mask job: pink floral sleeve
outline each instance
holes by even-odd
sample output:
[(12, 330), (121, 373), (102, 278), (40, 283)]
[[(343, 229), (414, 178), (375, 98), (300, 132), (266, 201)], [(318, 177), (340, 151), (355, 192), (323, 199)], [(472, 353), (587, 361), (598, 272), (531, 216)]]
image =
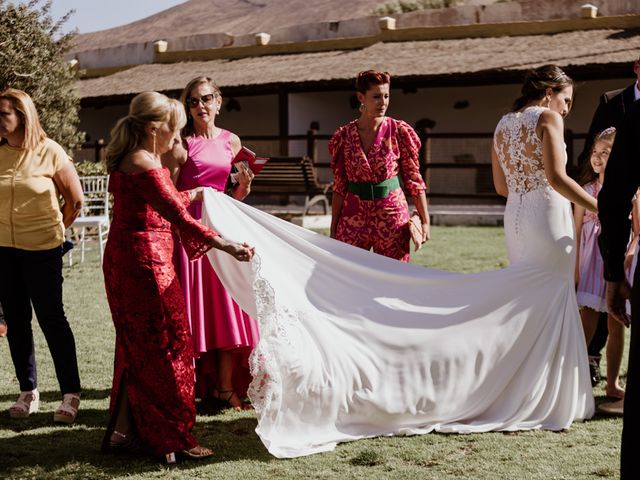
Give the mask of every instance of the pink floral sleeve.
[(403, 121), (397, 121), (397, 132), (400, 154), (400, 171), (404, 187), (411, 197), (415, 197), (426, 190), (426, 185), (420, 173), (419, 164), (419, 153), (421, 145), (421, 141), (416, 133), (410, 125)]
[(333, 135), (329, 142), (328, 149), (331, 156), (331, 162), (330, 164), (333, 171), (334, 180), (333, 181), (333, 191), (343, 196), (345, 196), (347, 192), (347, 179), (344, 158), (344, 149), (345, 147), (343, 139), (343, 127), (340, 127)]

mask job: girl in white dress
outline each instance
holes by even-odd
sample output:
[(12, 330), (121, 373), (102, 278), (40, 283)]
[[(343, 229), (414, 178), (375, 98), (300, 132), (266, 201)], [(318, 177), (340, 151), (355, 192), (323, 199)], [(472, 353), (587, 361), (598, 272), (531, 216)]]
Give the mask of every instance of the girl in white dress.
[(559, 68), (550, 66), (537, 69), (528, 76), (516, 109), (503, 117), (494, 133), (494, 178), (498, 192), (508, 196), (505, 218), (505, 232), (511, 265), (506, 269), (474, 274), (454, 274), (399, 262), (297, 227), (215, 192), (205, 191), (203, 220), (229, 239), (252, 239), (257, 249), (253, 264), (237, 265), (212, 252), (211, 261), (224, 284), (244, 310), (259, 321), (261, 339), (251, 358), (254, 380), (249, 392), (258, 418), (257, 433), (270, 452), (277, 457), (294, 457), (333, 449), (338, 442), (383, 435), (419, 434), (434, 431), (460, 433), (544, 428), (558, 431), (569, 427), (573, 421), (590, 418), (594, 409), (585, 344), (574, 290), (575, 235), (569, 199), (595, 212), (597, 202), (566, 175), (562, 119), (572, 104), (572, 82)]

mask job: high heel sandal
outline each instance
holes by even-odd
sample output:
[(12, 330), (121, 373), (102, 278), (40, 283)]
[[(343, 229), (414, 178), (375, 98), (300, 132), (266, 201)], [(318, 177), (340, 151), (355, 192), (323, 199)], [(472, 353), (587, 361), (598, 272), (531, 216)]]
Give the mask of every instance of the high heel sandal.
[[(216, 390), (216, 393), (214, 394), (214, 398), (226, 403), (232, 408), (236, 411), (246, 410), (250, 410), (253, 408), (250, 403), (240, 398), (238, 394), (233, 390)], [(231, 400), (234, 396), (238, 399), (239, 405), (233, 405)]]
[(39, 407), (39, 393), (37, 389), (30, 391), (21, 392), (17, 400), (9, 409), (9, 414), (11, 418), (27, 418), (31, 414), (37, 412)]
[(107, 446), (107, 450), (112, 453), (122, 453), (145, 454), (151, 453), (146, 446), (138, 437), (130, 433), (128, 434), (124, 434), (118, 431), (113, 430)]
[[(59, 423), (72, 424), (75, 420), (77, 415), (80, 402), (80, 395), (73, 393), (68, 393), (63, 395), (63, 400), (61, 404), (54, 413), (54, 422)], [(74, 401), (77, 401), (76, 406), (72, 405)]]

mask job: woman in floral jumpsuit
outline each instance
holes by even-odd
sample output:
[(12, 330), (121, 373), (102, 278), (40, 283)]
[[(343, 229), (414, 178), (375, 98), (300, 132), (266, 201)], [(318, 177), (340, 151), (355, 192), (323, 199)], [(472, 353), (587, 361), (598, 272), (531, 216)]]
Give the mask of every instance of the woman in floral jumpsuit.
[(385, 116), (389, 101), (390, 74), (369, 70), (359, 74), (356, 80), (357, 97), (360, 102), (361, 117), (337, 129), (329, 144), (329, 149), (334, 177), (331, 232), (332, 237), (345, 242), (408, 263), (410, 250), (409, 211), (403, 188), (412, 198), (422, 223), (422, 243), (429, 239), (429, 219), (425, 192), (426, 186), (420, 174), (418, 157), (420, 141), (415, 132), (406, 122)]

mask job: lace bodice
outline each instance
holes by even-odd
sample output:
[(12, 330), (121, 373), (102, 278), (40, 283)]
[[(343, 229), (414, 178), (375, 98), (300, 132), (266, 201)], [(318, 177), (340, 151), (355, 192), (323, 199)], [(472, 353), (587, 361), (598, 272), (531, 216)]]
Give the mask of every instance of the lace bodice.
[(529, 107), (521, 111), (508, 113), (502, 117), (497, 126), (494, 135), (494, 148), (496, 152), (501, 166), (505, 174), (510, 193), (525, 193), (549, 186), (544, 170), (542, 151), (542, 144), (536, 132), (537, 125), (540, 114), (546, 109), (542, 107)]

